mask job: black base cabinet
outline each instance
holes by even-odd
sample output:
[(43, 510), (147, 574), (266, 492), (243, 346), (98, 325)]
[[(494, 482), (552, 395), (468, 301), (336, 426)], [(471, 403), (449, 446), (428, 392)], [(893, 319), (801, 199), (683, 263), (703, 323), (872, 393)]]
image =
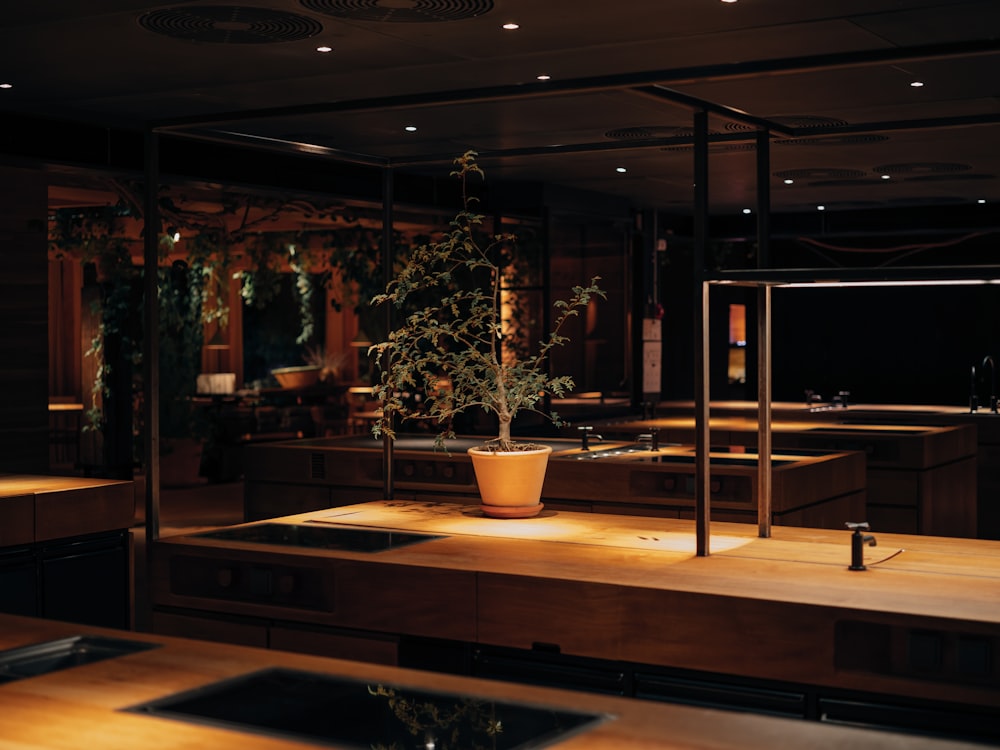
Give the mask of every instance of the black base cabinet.
[(116, 531), (39, 543), (14, 550), (0, 550), (0, 611), (10, 613), (127, 630), (130, 626), (129, 550), (127, 529)]
[[(385, 657), (385, 662), (406, 668), (702, 707), (747, 712), (797, 719), (1000, 745), (1000, 726), (994, 709), (961, 704), (914, 700), (896, 696), (839, 690), (820, 686), (755, 679), (745, 677), (567, 655), (547, 643), (528, 650), (393, 633), (362, 631), (184, 609), (158, 607), (161, 627), (154, 627), (154, 633), (246, 644), (344, 658), (360, 659), (358, 650), (365, 642), (385, 644), (386, 650), (368, 651)], [(346, 652), (312, 650), (318, 643), (350, 649)], [(293, 634), (278, 640), (280, 633)]]
[(35, 616), (38, 612), (38, 567), (33, 550), (29, 547), (0, 549), (0, 609), (5, 613), (27, 616)]
[(838, 691), (817, 686), (780, 683), (721, 674), (712, 674), (569, 656), (542, 650), (522, 650), (476, 646), (473, 653), (472, 674), (479, 677), (568, 689), (573, 689), (717, 709), (732, 710), (968, 741), (1000, 745), (1000, 726), (993, 708), (915, 700), (883, 695)]

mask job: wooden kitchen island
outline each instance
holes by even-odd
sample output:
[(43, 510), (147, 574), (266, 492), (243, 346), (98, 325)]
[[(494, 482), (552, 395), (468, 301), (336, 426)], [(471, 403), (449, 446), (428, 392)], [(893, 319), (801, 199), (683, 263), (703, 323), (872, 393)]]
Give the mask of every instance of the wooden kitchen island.
[(658, 700), (732, 708), (820, 721), (858, 723), (1000, 742), (1000, 543), (987, 541), (876, 533), (877, 546), (864, 546), (865, 571), (851, 570), (850, 532), (775, 526), (773, 538), (761, 539), (750, 524), (712, 523), (710, 557), (695, 557), (694, 523), (685, 520), (546, 510), (533, 519), (495, 520), (468, 505), (406, 501), (377, 501), (164, 539), (155, 543), (151, 576), (155, 632), (351, 658)]
[[(880, 731), (565, 691), (250, 648), (0, 615), (0, 747), (21, 750), (135, 750), (177, 750), (192, 748), (275, 750), (327, 747), (355, 750), (389, 746), (382, 737), (392, 733), (415, 742), (404, 747), (433, 747), (433, 731), (444, 737), (457, 726), (468, 733), (469, 725), (453, 723), (412, 736), (387, 706), (389, 689), (401, 696), (433, 700), (448, 709), (458, 704), (478, 714), (488, 714), (500, 733), (463, 734), (447, 748), (493, 747), (510, 750), (544, 746), (570, 750), (685, 750), (699, 748), (762, 750), (778, 747), (886, 750), (921, 750), (972, 749), (980, 745)], [(77, 649), (78, 662), (55, 665), (48, 671), (36, 663), (19, 675), (17, 650), (74, 640), (92, 648), (91, 657)], [(106, 649), (107, 659), (91, 661), (99, 649)], [(358, 710), (346, 716), (344, 706)]]
[[(632, 439), (599, 441), (595, 437), (589, 449), (583, 451), (580, 439), (545, 439), (535, 441), (552, 447), (541, 499), (549, 509), (687, 518), (694, 518), (695, 451), (692, 445), (639, 443)], [(258, 520), (384, 497), (384, 457), (381, 443), (366, 435), (284, 441), (250, 446), (246, 450), (245, 520)], [(796, 449), (773, 454), (771, 504), (773, 524), (838, 528), (847, 520), (862, 520), (865, 515), (865, 456), (856, 451)], [(425, 435), (396, 435), (393, 454), (395, 498), (473, 504), (481, 502), (467, 448), (481, 444), (483, 438), (465, 437), (447, 441), (448, 451), (434, 449), (432, 437)], [(711, 452), (713, 520), (754, 523), (758, 520), (757, 456), (741, 444)]]

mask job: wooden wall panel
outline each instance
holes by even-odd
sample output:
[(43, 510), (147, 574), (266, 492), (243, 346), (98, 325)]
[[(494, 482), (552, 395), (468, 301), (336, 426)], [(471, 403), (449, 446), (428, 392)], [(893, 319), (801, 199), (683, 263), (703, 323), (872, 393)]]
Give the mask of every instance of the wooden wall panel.
[(4, 168), (0, 171), (0, 286), (0, 435), (0, 471), (43, 472), (48, 470), (48, 288), (46, 219), (47, 211), (47, 189), (44, 174), (35, 170)]

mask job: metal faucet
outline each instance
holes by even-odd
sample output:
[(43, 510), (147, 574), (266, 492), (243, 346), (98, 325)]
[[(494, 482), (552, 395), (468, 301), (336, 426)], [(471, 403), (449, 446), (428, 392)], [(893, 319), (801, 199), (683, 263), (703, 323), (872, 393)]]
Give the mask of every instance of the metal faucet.
[(650, 451), (659, 451), (659, 441), (658, 428), (653, 427), (649, 433), (643, 433), (638, 435), (637, 438), (638, 442), (643, 443), (648, 443)]
[(974, 413), (978, 411), (978, 396), (976, 378), (976, 368), (974, 364), (971, 367), (970, 392), (969, 401), (970, 413)]
[(863, 549), (864, 545), (873, 546), (877, 546), (877, 541), (873, 535), (862, 534), (862, 532), (870, 529), (869, 522), (861, 522), (857, 523), (847, 522), (846, 524), (847, 528), (853, 530), (851, 538), (851, 563), (848, 569), (858, 571), (867, 570), (864, 564)]
[(581, 451), (590, 451), (589, 443), (591, 440), (603, 441), (603, 437), (598, 434), (591, 434), (594, 428), (590, 425), (580, 426), (578, 428), (581, 435)]
[(988, 363), (990, 370), (990, 400), (989, 398), (990, 410), (993, 413), (998, 413), (998, 403), (996, 393), (996, 389), (995, 364), (993, 359), (990, 355), (984, 357), (981, 366), (984, 370)]

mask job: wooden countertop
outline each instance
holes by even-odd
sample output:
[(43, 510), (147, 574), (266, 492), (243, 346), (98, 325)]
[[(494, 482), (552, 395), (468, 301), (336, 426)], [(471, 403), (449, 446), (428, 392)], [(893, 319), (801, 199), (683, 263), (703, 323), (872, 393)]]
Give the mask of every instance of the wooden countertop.
[(567, 750), (609, 750), (662, 748), (666, 750), (787, 747), (931, 750), (982, 747), (978, 745), (796, 720), (673, 705), (436, 674), (354, 662), (139, 633), (129, 633), (5, 615), (0, 615), (0, 650), (81, 634), (94, 634), (154, 642), (162, 647), (0, 685), (0, 747), (21, 750), (79, 750), (82, 746), (110, 750), (171, 750), (183, 748), (239, 748), (243, 750), (290, 750), (310, 745), (286, 739), (125, 711), (128, 707), (272, 666), (311, 671), (372, 682), (457, 693), (610, 715), (611, 719), (551, 746)]
[(127, 528), (132, 524), (135, 511), (134, 483), (130, 481), (77, 477), (17, 474), (0, 474), (0, 547), (27, 544)]
[[(695, 556), (694, 522), (685, 520), (543, 510), (537, 518), (492, 520), (473, 506), (405, 501), (378, 501), (274, 519), (284, 523), (328, 524), (421, 532), (446, 536), (440, 539), (375, 554), (302, 548), (295, 554), (435, 567), (695, 592), (715, 595), (846, 607), (853, 609), (962, 619), (1000, 625), (1000, 541), (873, 533), (878, 546), (863, 548), (868, 571), (850, 571), (850, 532), (773, 526), (771, 538), (760, 539), (755, 525), (712, 522), (709, 557)], [(226, 548), (262, 546), (188, 536), (160, 539), (163, 543)]]

